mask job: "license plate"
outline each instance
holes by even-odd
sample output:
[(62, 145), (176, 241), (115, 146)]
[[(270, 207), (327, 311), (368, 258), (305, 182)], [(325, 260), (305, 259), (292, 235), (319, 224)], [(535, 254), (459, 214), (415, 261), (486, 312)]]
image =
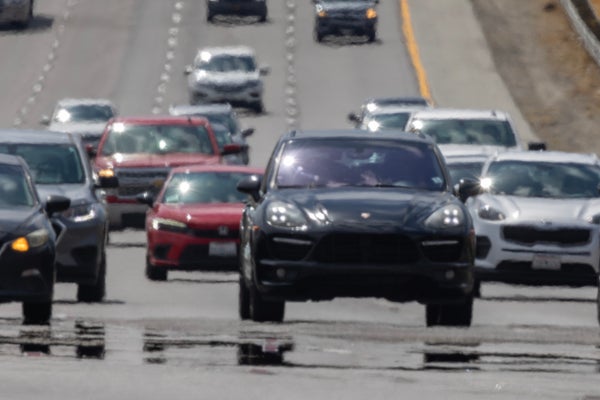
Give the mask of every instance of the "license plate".
[(534, 256), (532, 263), (532, 269), (555, 270), (560, 270), (561, 266), (560, 257), (553, 255), (541, 255), (539, 254)]
[(235, 257), (237, 254), (237, 250), (236, 243), (232, 242), (211, 242), (209, 245), (209, 256), (220, 257)]

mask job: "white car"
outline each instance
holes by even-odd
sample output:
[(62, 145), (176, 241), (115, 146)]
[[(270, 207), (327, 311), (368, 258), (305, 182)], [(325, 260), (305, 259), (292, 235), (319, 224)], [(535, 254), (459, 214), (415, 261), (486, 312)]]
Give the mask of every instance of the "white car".
[(600, 162), (595, 155), (560, 152), (545, 152), (511, 151), (492, 156), (484, 166), (480, 181), (481, 193), (466, 200), (466, 204), (473, 219), (476, 236), (476, 278), (480, 281), (494, 281), (518, 284), (541, 285), (567, 285), (574, 286), (597, 285), (600, 255)]
[(455, 144), (475, 146), (500, 146), (509, 149), (523, 149), (523, 144), (516, 131), (508, 113), (496, 110), (486, 110), (439, 108), (433, 108), (413, 113), (406, 127), (406, 131), (425, 134), (432, 137), (438, 145), (447, 144)]
[(406, 125), (412, 114), (423, 109), (425, 106), (417, 105), (408, 105), (406, 106), (386, 106), (378, 107), (369, 112), (363, 114), (363, 116), (358, 124), (357, 128), (367, 130), (371, 132), (375, 132), (385, 130), (397, 130), (404, 131)]
[(117, 107), (108, 99), (94, 98), (66, 98), (58, 101), (54, 109), (51, 117), (47, 116), (43, 117), (41, 123), (48, 126), (49, 131), (63, 132), (79, 134), (82, 138), (83, 143), (89, 150), (96, 147), (101, 137), (107, 122), (118, 115)]
[(240, 106), (250, 108), (257, 113), (262, 113), (264, 109), (263, 96), (263, 83), (261, 77), (267, 74), (269, 70), (266, 66), (259, 67), (256, 62), (254, 51), (250, 48), (245, 46), (232, 46), (228, 47), (211, 47), (198, 50), (192, 65), (185, 67), (185, 73), (188, 77), (188, 87), (191, 104), (208, 103), (229, 103), (234, 106)]

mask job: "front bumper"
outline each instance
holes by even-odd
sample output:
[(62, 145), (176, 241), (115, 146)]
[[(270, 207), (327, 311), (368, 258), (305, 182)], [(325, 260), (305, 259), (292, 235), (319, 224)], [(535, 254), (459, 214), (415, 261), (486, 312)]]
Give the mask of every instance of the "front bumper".
[[(401, 235), (355, 235), (326, 235), (315, 240), (308, 238), (271, 236), (258, 232), (252, 251), (247, 244), (243, 249), (243, 272), (246, 277), (253, 279), (256, 287), (267, 298), (302, 301), (307, 300), (328, 300), (337, 297), (380, 297), (395, 301), (417, 301), (428, 304), (460, 302), (471, 293), (473, 286), (473, 254), (472, 239), (468, 237), (456, 237), (433, 240), (425, 238), (397, 238)], [(253, 264), (254, 272), (249, 274), (245, 267)], [(428, 245), (436, 243), (447, 243), (437, 248)], [(343, 239), (336, 242), (335, 237)]]
[(170, 270), (227, 270), (234, 271), (238, 269), (239, 235), (238, 230), (229, 230), (226, 236), (218, 235), (217, 230), (208, 230), (201, 232), (193, 231), (188, 234), (184, 234), (165, 231), (159, 231), (149, 228), (147, 235), (149, 262), (156, 267), (163, 267)]
[(57, 240), (56, 255), (57, 281), (62, 282), (70, 282), (88, 284), (92, 284), (96, 282), (98, 277), (99, 267), (102, 255), (102, 251), (106, 242), (106, 214), (102, 215), (87, 221), (81, 222), (76, 222), (63, 219), (54, 223), (61, 228)]
[(26, 253), (21, 253), (13, 251), (7, 242), (0, 249), (0, 302), (16, 301), (31, 302), (45, 302), (52, 301), (55, 278), (54, 260), (55, 255), (50, 243), (38, 249), (32, 249)]
[(208, 12), (212, 15), (249, 15), (266, 16), (267, 10), (266, 1), (213, 1), (207, 0), (208, 8)]
[(377, 18), (369, 19), (361, 19), (329, 17), (322, 18), (316, 18), (315, 30), (322, 35), (327, 34), (344, 34), (348, 32), (356, 34), (368, 34), (373, 32), (376, 30), (377, 22)]
[(596, 285), (600, 259), (600, 240), (597, 230), (593, 229), (588, 242), (576, 244), (545, 243), (541, 242), (521, 243), (506, 240), (502, 235), (502, 223), (484, 222), (480, 221), (477, 229), (477, 247), (475, 264), (476, 276), (478, 280), (531, 285), (568, 285), (573, 286)]
[(233, 105), (253, 105), (262, 102), (263, 89), (259, 87), (230, 88), (226, 86), (195, 86), (191, 91), (191, 103), (202, 103), (227, 102)]
[(25, 23), (29, 20), (29, 1), (25, 1), (21, 4), (0, 4), (0, 23), (14, 22), (18, 22)]

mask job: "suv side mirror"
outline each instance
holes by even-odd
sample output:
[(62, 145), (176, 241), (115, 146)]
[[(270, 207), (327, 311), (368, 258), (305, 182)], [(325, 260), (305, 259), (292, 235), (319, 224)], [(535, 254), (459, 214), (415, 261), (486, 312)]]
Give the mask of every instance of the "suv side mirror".
[(481, 193), (481, 189), (479, 181), (471, 179), (461, 179), (458, 184), (457, 194), (459, 199), (464, 203), (470, 197), (477, 195)]
[(233, 154), (238, 154), (242, 152), (242, 146), (239, 144), (234, 143), (230, 144), (227, 144), (223, 146), (223, 150), (221, 151), (221, 155), (223, 156)]
[(98, 176), (97, 181), (96, 188), (116, 188), (119, 186), (119, 182), (117, 177), (115, 176)]
[(528, 145), (528, 150), (531, 151), (543, 151), (547, 150), (547, 147), (545, 142), (529, 142)]
[(352, 122), (356, 124), (358, 124), (361, 122), (358, 114), (354, 112), (351, 112), (347, 115), (347, 119)]
[(194, 70), (192, 66), (191, 65), (187, 65), (186, 67), (185, 65), (184, 71), (184, 75), (190, 75), (193, 71)]
[(252, 135), (255, 131), (255, 129), (253, 128), (248, 128), (241, 131), (241, 136), (245, 138)]
[(146, 192), (141, 193), (136, 196), (136, 200), (138, 203), (145, 204), (150, 207), (152, 207), (155, 201), (155, 196), (150, 192), (146, 191)]
[(259, 67), (259, 72), (261, 76), (268, 75), (270, 72), (270, 67), (265, 65)]
[(54, 213), (61, 212), (66, 210), (70, 207), (71, 201), (69, 198), (63, 196), (57, 195), (49, 195), (46, 200), (44, 208), (48, 216), (52, 216)]
[(51, 119), (48, 115), (43, 115), (40, 121), (40, 124), (43, 125), (47, 126), (50, 125)]
[(256, 175), (252, 175), (243, 179), (238, 182), (237, 186), (237, 190), (242, 193), (249, 195), (255, 202), (259, 200), (261, 194), (259, 194), (262, 178)]

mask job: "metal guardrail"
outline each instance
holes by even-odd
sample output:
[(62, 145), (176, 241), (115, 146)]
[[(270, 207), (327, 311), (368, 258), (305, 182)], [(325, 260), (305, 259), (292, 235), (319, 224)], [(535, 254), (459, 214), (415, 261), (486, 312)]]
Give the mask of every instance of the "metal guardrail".
[(575, 30), (578, 34), (584, 46), (588, 52), (594, 59), (597, 64), (600, 65), (600, 42), (581, 16), (576, 6), (574, 5), (573, 0), (560, 0), (562, 6), (566, 12)]

